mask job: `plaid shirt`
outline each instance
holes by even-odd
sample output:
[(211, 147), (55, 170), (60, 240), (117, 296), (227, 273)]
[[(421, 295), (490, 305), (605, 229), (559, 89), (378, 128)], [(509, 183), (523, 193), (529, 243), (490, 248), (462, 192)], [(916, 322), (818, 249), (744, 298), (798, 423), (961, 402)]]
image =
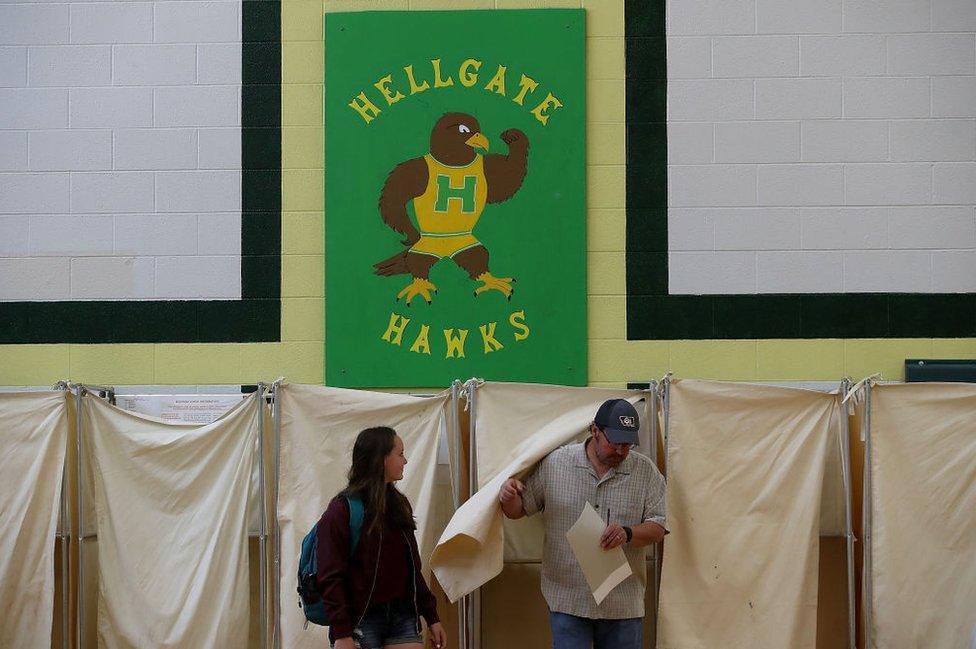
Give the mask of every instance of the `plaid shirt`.
[(527, 516), (543, 511), (545, 536), (541, 585), (549, 610), (592, 619), (621, 619), (643, 617), (646, 576), (645, 548), (621, 545), (634, 573), (610, 592), (599, 606), (595, 600), (565, 536), (588, 501), (604, 519), (609, 511), (610, 522), (631, 526), (650, 521), (665, 527), (665, 480), (649, 457), (632, 451), (618, 467), (610, 469), (602, 478), (598, 478), (586, 455), (585, 443), (576, 443), (559, 448), (548, 455), (524, 481), (523, 507)]

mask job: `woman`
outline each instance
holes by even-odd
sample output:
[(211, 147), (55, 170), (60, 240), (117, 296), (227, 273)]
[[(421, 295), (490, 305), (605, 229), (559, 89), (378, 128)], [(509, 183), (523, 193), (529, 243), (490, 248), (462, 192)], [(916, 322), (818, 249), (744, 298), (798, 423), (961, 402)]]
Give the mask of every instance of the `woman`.
[[(377, 427), (364, 430), (356, 438), (348, 485), (330, 504), (317, 525), (318, 582), (330, 624), (330, 636), (334, 649), (423, 649), (420, 616), (426, 620), (434, 649), (446, 649), (446, 635), (437, 615), (435, 600), (421, 574), (421, 563), (415, 536), (416, 526), (409, 501), (393, 484), (402, 478), (407, 461), (402, 440), (391, 427)], [(350, 501), (361, 503), (363, 514), (360, 535), (354, 540), (350, 520)]]

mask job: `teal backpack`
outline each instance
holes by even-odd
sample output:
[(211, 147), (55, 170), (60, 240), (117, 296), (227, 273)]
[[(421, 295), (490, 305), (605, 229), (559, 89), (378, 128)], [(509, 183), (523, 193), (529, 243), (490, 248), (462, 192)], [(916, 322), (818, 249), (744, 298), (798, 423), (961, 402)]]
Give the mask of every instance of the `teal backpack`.
[[(303, 610), (306, 620), (304, 624), (306, 629), (309, 622), (317, 625), (328, 626), (329, 622), (328, 618), (317, 583), (317, 522), (303, 538), (298, 571), (298, 585), (297, 589), (300, 599), (299, 606)], [(364, 515), (364, 508), (361, 499), (346, 497), (350, 512), (350, 556), (355, 553), (360, 538)]]

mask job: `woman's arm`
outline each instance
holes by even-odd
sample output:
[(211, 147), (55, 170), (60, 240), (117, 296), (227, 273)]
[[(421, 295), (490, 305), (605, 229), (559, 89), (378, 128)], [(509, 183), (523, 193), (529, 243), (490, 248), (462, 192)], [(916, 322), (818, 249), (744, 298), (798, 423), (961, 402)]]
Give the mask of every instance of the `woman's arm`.
[(350, 569), (350, 540), (349, 509), (345, 498), (334, 498), (317, 524), (317, 564), (318, 568), (317, 581), (330, 624), (330, 630), (334, 639), (350, 637), (354, 629), (354, 622), (351, 617), (347, 595), (348, 574)]
[(420, 614), (426, 621), (429, 628), (440, 621), (437, 611), (436, 604), (436, 598), (430, 590), (426, 581), (423, 576), (421, 560), (415, 534), (414, 532), (408, 530), (407, 535), (409, 539), (410, 550), (413, 556), (413, 561), (416, 568), (414, 572), (415, 587), (415, 591), (417, 598), (417, 606)]

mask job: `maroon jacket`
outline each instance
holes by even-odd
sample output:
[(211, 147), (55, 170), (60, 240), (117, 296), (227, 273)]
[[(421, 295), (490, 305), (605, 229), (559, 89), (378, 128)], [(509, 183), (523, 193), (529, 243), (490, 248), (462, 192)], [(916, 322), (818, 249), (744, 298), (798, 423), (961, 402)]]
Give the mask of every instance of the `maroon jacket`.
[[(369, 604), (370, 599), (379, 599), (384, 591), (403, 586), (384, 582), (384, 574), (376, 574), (379, 561), (380, 543), (380, 531), (368, 532), (365, 523), (355, 553), (350, 557), (351, 540), (348, 503), (344, 497), (333, 499), (317, 524), (317, 544), (318, 584), (330, 622), (330, 636), (332, 640), (350, 636)], [(436, 602), (421, 573), (421, 562), (414, 531), (403, 530), (409, 542), (412, 559), (413, 588), (408, 596), (414, 605), (419, 627), (419, 617), (423, 616), (429, 626), (439, 621), (436, 610)]]

